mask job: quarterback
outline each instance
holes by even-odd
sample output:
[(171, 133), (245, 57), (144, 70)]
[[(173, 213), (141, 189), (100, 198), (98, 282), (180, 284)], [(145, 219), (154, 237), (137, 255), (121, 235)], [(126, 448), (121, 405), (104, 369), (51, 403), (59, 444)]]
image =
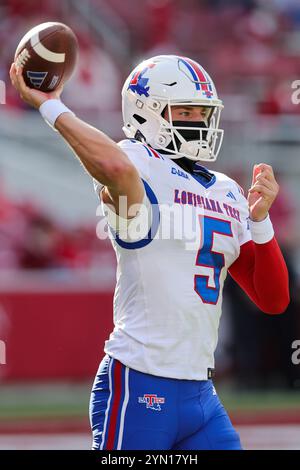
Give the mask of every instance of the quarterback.
[[(46, 121), (65, 139), (93, 179), (107, 219), (111, 241), (118, 261), (117, 280), (114, 298), (114, 329), (105, 345), (105, 356), (100, 365), (92, 390), (90, 412), (94, 449), (155, 449), (160, 450), (241, 449), (240, 440), (213, 386), (214, 358), (222, 305), (222, 292), (227, 271), (259, 308), (267, 314), (278, 314), (284, 312), (289, 302), (288, 275), (284, 260), (276, 240), (268, 212), (278, 193), (279, 188), (271, 166), (261, 163), (254, 166), (251, 186), (246, 199), (237, 183), (222, 173), (209, 170), (202, 164), (215, 161), (222, 145), (223, 131), (219, 126), (223, 106), (210, 76), (197, 62), (185, 57), (166, 55), (151, 58), (138, 65), (126, 80), (122, 92), (122, 100), (125, 140), (117, 144), (104, 134), (76, 117), (60, 100), (61, 88), (48, 95), (25, 86), (21, 69), (12, 64), (10, 74), (12, 82), (24, 100), (38, 110)], [(175, 227), (167, 234), (160, 228), (173, 222)], [(178, 223), (176, 208), (185, 212)]]

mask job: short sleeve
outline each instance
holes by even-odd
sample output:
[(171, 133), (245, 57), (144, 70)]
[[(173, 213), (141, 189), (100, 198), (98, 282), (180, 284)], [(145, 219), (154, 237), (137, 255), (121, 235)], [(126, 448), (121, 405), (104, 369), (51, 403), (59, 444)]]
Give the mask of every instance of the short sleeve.
[[(147, 181), (150, 179), (149, 158), (149, 149), (140, 142), (135, 140), (125, 139), (118, 143), (118, 144), (136, 168), (139, 174), (142, 179)], [(94, 179), (93, 180), (94, 189), (98, 197), (100, 197), (100, 193), (104, 186), (103, 184)]]
[(129, 243), (138, 241), (146, 237), (151, 227), (153, 217), (152, 212), (152, 207), (146, 192), (145, 193), (143, 200), (135, 217), (128, 219), (126, 219), (116, 214), (113, 207), (103, 203), (101, 204), (103, 213), (110, 227), (117, 236), (120, 239)]
[[(123, 243), (126, 248), (127, 246), (134, 247), (136, 243), (142, 246), (148, 242), (149, 236), (149, 232), (153, 226), (157, 226), (157, 201), (153, 203), (151, 193), (149, 197), (149, 186), (147, 182), (150, 178), (149, 164), (150, 156), (148, 147), (137, 141), (128, 139), (120, 142), (118, 144), (136, 168), (144, 184), (145, 191), (143, 200), (139, 207), (137, 214), (133, 217), (128, 219), (123, 218), (117, 215), (113, 207), (108, 204), (103, 203), (100, 193), (105, 186), (94, 179), (94, 189), (101, 201), (102, 213), (105, 217), (111, 230), (112, 236), (118, 240), (119, 244)], [(151, 204), (154, 204), (155, 210)]]
[(94, 189), (98, 197), (101, 199), (100, 197), (100, 193), (104, 186), (103, 184), (98, 181), (94, 178), (93, 179), (93, 183)]
[(118, 144), (136, 168), (140, 175), (142, 179), (148, 181), (150, 177), (150, 164), (149, 151), (147, 147), (140, 142), (135, 140), (126, 139), (118, 143)]
[(238, 207), (240, 218), (240, 222), (238, 234), (239, 242), (240, 246), (251, 240), (251, 234), (249, 222), (249, 214), (248, 203), (244, 195), (242, 190), (239, 185), (236, 182), (235, 184), (238, 190), (238, 197), (239, 207)]

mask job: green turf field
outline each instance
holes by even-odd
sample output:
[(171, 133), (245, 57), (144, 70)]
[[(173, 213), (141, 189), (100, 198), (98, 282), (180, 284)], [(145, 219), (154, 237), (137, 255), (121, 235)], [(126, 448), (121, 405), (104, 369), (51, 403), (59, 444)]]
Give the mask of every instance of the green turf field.
[[(30, 419), (57, 418), (87, 418), (91, 383), (57, 384), (34, 384), (28, 385), (22, 384), (6, 386), (0, 386), (0, 420)], [(240, 392), (234, 391), (227, 387), (217, 387), (218, 393), (225, 407), (230, 412), (249, 412), (258, 413), (262, 411), (297, 410), (300, 412), (300, 394), (297, 392), (273, 391), (263, 392), (262, 391)]]

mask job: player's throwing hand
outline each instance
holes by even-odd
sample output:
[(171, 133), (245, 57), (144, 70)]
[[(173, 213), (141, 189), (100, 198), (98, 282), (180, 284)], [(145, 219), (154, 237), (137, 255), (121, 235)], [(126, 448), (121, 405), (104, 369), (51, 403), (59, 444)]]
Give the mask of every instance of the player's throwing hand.
[(28, 104), (33, 107), (38, 109), (46, 100), (51, 99), (59, 99), (61, 93), (63, 89), (62, 85), (53, 92), (45, 93), (35, 89), (26, 86), (22, 73), (22, 67), (17, 67), (13, 62), (10, 69), (10, 77), (12, 84), (16, 89), (19, 93), (21, 98)]

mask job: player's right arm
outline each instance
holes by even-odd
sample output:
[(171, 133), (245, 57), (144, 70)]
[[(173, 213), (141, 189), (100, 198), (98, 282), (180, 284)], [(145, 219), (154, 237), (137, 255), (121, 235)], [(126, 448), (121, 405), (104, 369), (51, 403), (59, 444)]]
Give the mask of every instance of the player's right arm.
[[(127, 196), (127, 207), (141, 203), (144, 195), (144, 190), (142, 182), (136, 169), (127, 156), (117, 144), (102, 132), (84, 122), (72, 114), (67, 112), (60, 115), (55, 122), (55, 128), (62, 136), (72, 148), (74, 152), (90, 175), (106, 187), (104, 196), (107, 202), (111, 203), (115, 206), (117, 213), (119, 210), (119, 196)], [(50, 93), (44, 93), (27, 87), (22, 76), (22, 72), (21, 68), (17, 68), (12, 64), (10, 75), (12, 83), (19, 93), (22, 99), (34, 108), (39, 109), (42, 104), (49, 99), (59, 99), (62, 88), (56, 90)], [(122, 215), (127, 218), (127, 213)]]
[[(118, 214), (119, 212), (119, 196), (127, 196), (127, 204), (128, 210), (132, 205), (141, 203), (144, 195), (144, 188), (138, 172), (127, 156), (118, 145), (102, 132), (89, 125), (73, 115), (69, 113), (64, 113), (59, 116), (54, 126), (69, 144), (87, 171), (93, 178), (101, 183), (106, 187), (102, 196), (105, 202), (113, 204)], [(128, 214), (120, 214), (125, 218)]]

